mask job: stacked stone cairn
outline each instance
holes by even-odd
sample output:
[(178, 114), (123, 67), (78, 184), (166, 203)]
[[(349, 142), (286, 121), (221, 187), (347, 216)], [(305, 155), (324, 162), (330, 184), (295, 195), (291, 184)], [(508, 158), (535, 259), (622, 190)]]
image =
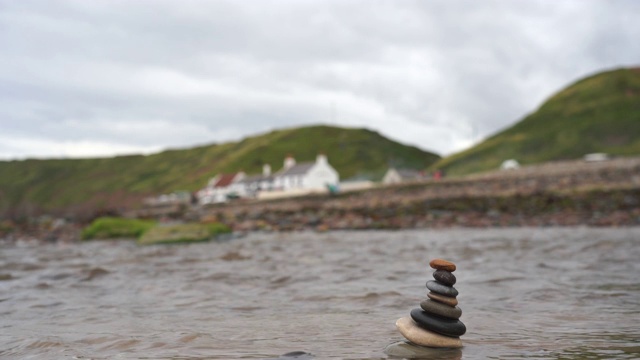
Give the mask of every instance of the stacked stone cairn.
[(436, 269), (432, 276), (436, 279), (427, 281), (426, 286), (429, 291), (426, 299), (419, 304), (421, 308), (411, 309), (410, 316), (397, 319), (396, 326), (401, 334), (413, 344), (422, 346), (442, 348), (462, 348), (462, 343), (459, 337), (466, 332), (466, 327), (459, 319), (462, 313), (461, 309), (457, 305), (457, 298), (458, 292), (453, 286), (456, 282), (456, 277), (452, 274), (456, 269), (456, 264), (440, 259), (435, 259), (430, 262), (430, 268)]

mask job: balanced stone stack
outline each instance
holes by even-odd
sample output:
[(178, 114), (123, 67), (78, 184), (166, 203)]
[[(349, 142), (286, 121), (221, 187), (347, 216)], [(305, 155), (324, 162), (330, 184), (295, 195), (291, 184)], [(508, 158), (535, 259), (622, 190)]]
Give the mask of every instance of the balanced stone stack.
[(404, 317), (397, 320), (396, 326), (402, 335), (413, 344), (430, 347), (447, 348), (458, 348), (463, 346), (459, 337), (466, 332), (466, 327), (459, 319), (462, 313), (461, 309), (457, 305), (457, 298), (458, 292), (453, 286), (456, 282), (456, 277), (452, 274), (456, 269), (455, 263), (440, 259), (435, 259), (430, 262), (431, 268), (435, 269), (433, 276), (435, 280), (427, 280), (426, 287), (431, 291), (427, 294), (428, 298), (420, 303), (420, 308), (413, 309), (410, 313), (410, 317)]

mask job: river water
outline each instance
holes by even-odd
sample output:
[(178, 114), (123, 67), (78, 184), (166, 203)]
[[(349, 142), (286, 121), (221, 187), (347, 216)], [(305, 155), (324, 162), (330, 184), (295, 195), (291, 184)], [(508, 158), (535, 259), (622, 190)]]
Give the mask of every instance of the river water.
[(427, 357), (442, 359), (640, 359), (640, 228), (600, 229), (580, 227), (572, 228), (459, 229), (439, 230), (254, 234), (228, 241), (183, 245), (139, 247), (129, 240), (67, 244), (0, 243), (0, 358), (15, 359), (271, 359), (292, 351), (305, 351), (317, 359), (388, 359), (383, 350), (389, 344), (403, 339), (393, 326), (397, 318), (408, 315), (426, 296), (425, 282), (431, 278), (428, 260), (439, 257), (456, 262), (461, 318), (468, 330), (462, 338), (465, 347), (455, 351), (437, 350)]

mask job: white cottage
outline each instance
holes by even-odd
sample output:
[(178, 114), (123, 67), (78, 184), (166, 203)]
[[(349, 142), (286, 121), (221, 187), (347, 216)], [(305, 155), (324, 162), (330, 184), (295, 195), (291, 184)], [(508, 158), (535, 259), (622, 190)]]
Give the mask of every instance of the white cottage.
[(517, 160), (513, 159), (510, 159), (503, 161), (499, 168), (502, 170), (510, 170), (517, 169), (521, 166), (520, 165)]
[(198, 191), (196, 195), (200, 204), (208, 204), (225, 202), (231, 196), (244, 196), (243, 192), (245, 188), (241, 184), (241, 182), (246, 176), (244, 172), (237, 172), (239, 173), (223, 174), (217, 175), (209, 181), (206, 187)]
[(239, 185), (243, 186), (242, 196), (251, 197), (256, 197), (260, 192), (273, 190), (274, 186), (274, 178), (271, 173), (271, 169), (270, 165), (266, 164), (263, 167), (263, 173), (259, 175), (253, 175), (247, 176), (239, 182)]
[(328, 162), (327, 157), (323, 154), (317, 155), (316, 162), (308, 162), (297, 164), (294, 158), (289, 156), (285, 159), (283, 169), (274, 174), (273, 188), (285, 191), (299, 189), (314, 190), (325, 190), (330, 186), (336, 187), (339, 182), (339, 176), (337, 172)]

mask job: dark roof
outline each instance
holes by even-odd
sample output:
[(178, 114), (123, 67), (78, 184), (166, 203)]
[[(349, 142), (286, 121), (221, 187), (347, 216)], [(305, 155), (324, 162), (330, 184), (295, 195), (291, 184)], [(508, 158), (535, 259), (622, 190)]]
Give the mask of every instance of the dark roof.
[(233, 173), (231, 174), (222, 174), (220, 178), (213, 187), (224, 187), (229, 186), (237, 175), (239, 173)]
[(248, 184), (256, 182), (272, 180), (273, 176), (265, 176), (261, 174), (257, 174), (259, 175), (251, 175), (246, 177), (242, 180), (239, 182), (244, 184)]
[(306, 173), (309, 169), (315, 165), (315, 162), (307, 162), (303, 163), (300, 163), (293, 166), (288, 169), (283, 169), (277, 172), (276, 175), (280, 176), (291, 175), (301, 175)]

